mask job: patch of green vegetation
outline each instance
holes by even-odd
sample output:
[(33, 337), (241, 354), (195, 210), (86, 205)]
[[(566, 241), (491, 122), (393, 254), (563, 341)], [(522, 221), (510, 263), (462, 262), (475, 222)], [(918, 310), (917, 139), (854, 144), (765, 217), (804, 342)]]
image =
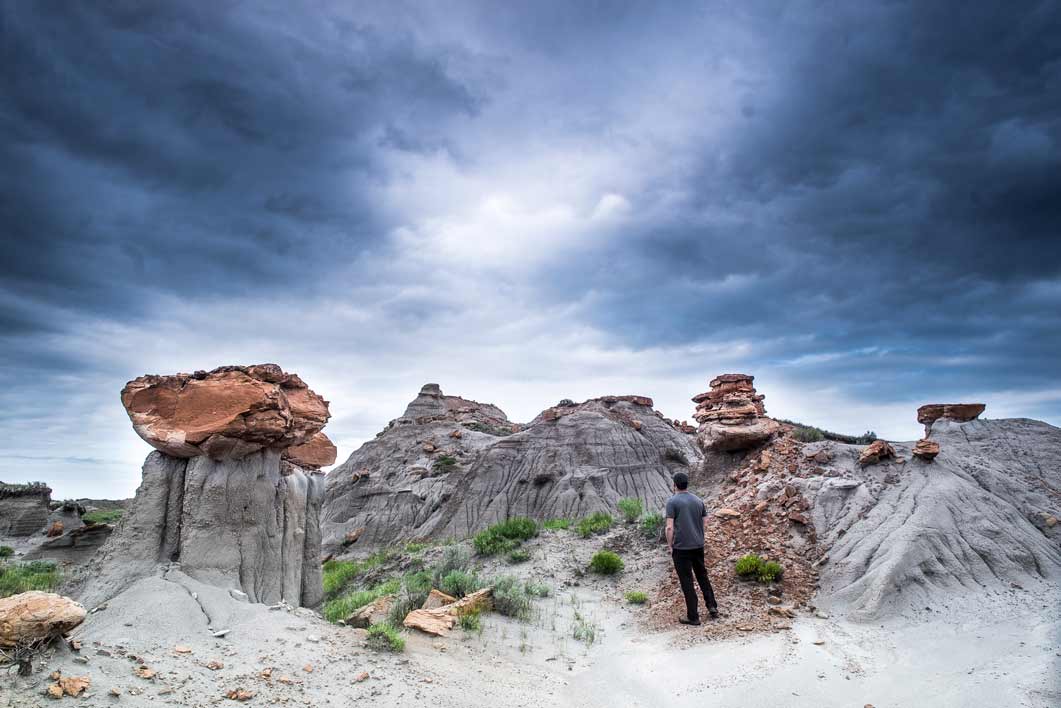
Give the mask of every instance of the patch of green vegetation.
[(491, 584), (492, 588), (492, 598), (494, 609), (501, 614), (523, 620), (529, 619), (531, 611), (531, 603), (523, 585), (517, 578), (510, 576), (503, 576), (495, 579)]
[(507, 557), (508, 562), (512, 564), (517, 564), (529, 561), (531, 556), (529, 552), (525, 549), (519, 548), (510, 552)]
[(851, 444), (866, 445), (876, 440), (878, 436), (872, 431), (868, 431), (860, 436), (856, 436), (841, 434), (793, 421), (781, 419), (780, 422), (794, 426), (790, 435), (801, 442), (815, 442), (823, 440), (831, 440)]
[(783, 571), (782, 565), (775, 561), (766, 561), (756, 554), (746, 554), (737, 561), (735, 568), (737, 575), (746, 578), (753, 578), (763, 583), (773, 582), (781, 578)]
[(346, 585), (358, 576), (381, 565), (392, 558), (396, 554), (390, 549), (384, 549), (358, 561), (347, 561), (331, 560), (324, 563), (322, 567), (323, 577), (323, 587), (326, 597), (333, 597), (340, 593)]
[(429, 548), (431, 544), (426, 542), (411, 542), (406, 544), (405, 549), (405, 553), (412, 555), (418, 554)]
[(484, 587), (485, 585), (476, 574), (461, 570), (453, 570), (443, 577), (439, 584), (438, 589), (447, 594), (459, 598), (464, 597)]
[(538, 597), (546, 597), (550, 596), (552, 592), (552, 588), (548, 585), (544, 583), (534, 582), (529, 581), (525, 584), (524, 589), (525, 593), (529, 596)]
[(505, 553), (515, 550), (523, 542), (538, 535), (538, 524), (530, 519), (522, 517), (514, 517), (493, 525), (477, 533), (473, 539), (473, 544), (480, 555), (489, 556)]
[(648, 601), (647, 594), (642, 591), (631, 591), (626, 593), (625, 598), (630, 604), (643, 604)]
[(643, 512), (643, 504), (638, 498), (623, 498), (616, 504), (623, 515), (627, 523), (632, 523), (636, 522)]
[(458, 616), (458, 622), (462, 630), (469, 632), (482, 633), (482, 626), (480, 612), (474, 611), (472, 612), (461, 612)]
[(0, 597), (5, 597), (33, 590), (46, 591), (52, 591), (57, 588), (61, 579), (61, 571), (55, 563), (50, 561), (31, 561), (22, 563), (11, 562), (0, 564)]
[(455, 457), (448, 455), (441, 455), (433, 462), (432, 467), (436, 472), (450, 472), (457, 466), (458, 462)]
[(368, 630), (367, 645), (371, 648), (378, 651), (387, 651), (395, 653), (401, 653), (405, 647), (405, 640), (401, 637), (399, 632), (395, 627), (388, 623), (378, 623), (370, 626)]
[(574, 639), (590, 644), (594, 644), (596, 637), (597, 629), (596, 625), (589, 621), (577, 611), (574, 612), (574, 621), (572, 627), (572, 635)]
[(613, 552), (604, 550), (595, 553), (591, 560), (589, 567), (592, 572), (605, 575), (613, 575), (623, 570), (624, 564), (621, 558)]
[(564, 518), (558, 518), (556, 519), (550, 519), (543, 522), (543, 528), (550, 530), (566, 530), (570, 528), (572, 520)]
[(327, 621), (335, 623), (348, 617), (357, 610), (373, 602), (381, 596), (396, 593), (401, 587), (401, 581), (396, 578), (379, 584), (371, 588), (353, 591), (328, 601), (324, 604), (322, 614)]
[(509, 436), (513, 433), (513, 429), (497, 426), (493, 426), (476, 421), (463, 423), (465, 428), (475, 431), (499, 437)]
[(664, 519), (663, 515), (657, 512), (653, 512), (644, 516), (641, 520), (640, 525), (640, 530), (645, 537), (650, 540), (658, 540), (664, 525)]
[(596, 512), (578, 522), (576, 529), (577, 533), (584, 538), (591, 536), (591, 535), (604, 533), (611, 529), (614, 523), (614, 519), (611, 515), (604, 512)]
[(122, 518), (124, 511), (121, 509), (113, 509), (111, 510), (97, 510), (87, 513), (81, 517), (83, 522), (88, 525), (103, 524), (115, 524)]
[(7, 558), (13, 556), (15, 552), (13, 547), (4, 545), (6, 546), (0, 546), (0, 558)]

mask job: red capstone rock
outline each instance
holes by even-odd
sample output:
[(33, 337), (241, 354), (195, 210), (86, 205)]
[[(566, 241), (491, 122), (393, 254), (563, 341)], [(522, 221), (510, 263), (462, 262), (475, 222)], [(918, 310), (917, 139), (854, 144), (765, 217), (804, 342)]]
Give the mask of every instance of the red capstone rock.
[(879, 463), (882, 460), (895, 458), (896, 456), (894, 449), (890, 444), (883, 440), (876, 440), (861, 451), (858, 462), (862, 466)]
[(694, 417), (700, 424), (698, 440), (702, 449), (729, 451), (747, 449), (766, 442), (780, 431), (780, 426), (776, 421), (765, 417), (764, 396), (757, 393), (753, 385), (754, 377), (746, 374), (723, 374), (710, 381), (710, 391), (696, 395), (692, 399), (697, 405)]
[(240, 458), (264, 448), (281, 449), (311, 445), (305, 454), (324, 459), (328, 445), (316, 438), (330, 417), (328, 402), (310, 389), (296, 374), (286, 373), (275, 363), (249, 366), (224, 366), (213, 370), (162, 376), (146, 375), (129, 382), (122, 390), (121, 399), (137, 433), (156, 449), (175, 457), (186, 458), (205, 455), (215, 459)]
[(915, 445), (912, 450), (912, 454), (917, 457), (926, 461), (932, 461), (940, 452), (940, 446), (938, 442), (926, 439), (921, 439)]
[(923, 424), (929, 425), (941, 418), (962, 422), (972, 421), (980, 416), (986, 408), (986, 404), (978, 403), (960, 403), (956, 404), (927, 404), (919, 407), (917, 411), (917, 421)]

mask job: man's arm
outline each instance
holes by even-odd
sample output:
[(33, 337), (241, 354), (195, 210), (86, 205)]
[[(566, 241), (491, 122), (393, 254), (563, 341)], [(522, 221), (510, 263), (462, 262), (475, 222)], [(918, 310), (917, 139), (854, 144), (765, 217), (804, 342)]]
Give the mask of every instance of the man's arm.
[(668, 517), (666, 521), (666, 536), (669, 550), (673, 550), (674, 522), (673, 518)]

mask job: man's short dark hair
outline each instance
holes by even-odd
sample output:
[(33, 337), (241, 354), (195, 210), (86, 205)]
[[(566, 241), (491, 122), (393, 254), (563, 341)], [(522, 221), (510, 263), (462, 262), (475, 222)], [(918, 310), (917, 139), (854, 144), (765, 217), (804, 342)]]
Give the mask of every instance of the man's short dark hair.
[(680, 490), (684, 490), (688, 488), (689, 479), (687, 474), (683, 472), (678, 472), (674, 474), (672, 479), (675, 487)]

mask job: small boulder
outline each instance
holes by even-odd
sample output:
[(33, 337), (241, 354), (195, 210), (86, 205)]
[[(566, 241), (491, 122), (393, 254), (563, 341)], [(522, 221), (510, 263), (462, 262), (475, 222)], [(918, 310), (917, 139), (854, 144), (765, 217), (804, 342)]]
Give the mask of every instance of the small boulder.
[(885, 440), (876, 440), (861, 451), (858, 462), (863, 466), (874, 464), (886, 459), (894, 459), (896, 455), (894, 449)]
[(921, 439), (914, 446), (912, 452), (914, 456), (929, 462), (933, 460), (940, 452), (940, 446), (938, 442), (926, 439)]
[(432, 589), (422, 606), (421, 609), (433, 609), (445, 606), (456, 602), (457, 598), (451, 596), (436, 589)]
[(37, 591), (31, 591), (0, 599), (0, 646), (12, 647), (21, 641), (29, 641), (62, 635), (81, 624), (86, 616), (85, 608), (71, 599), (57, 594)]
[(738, 518), (741, 516), (741, 512), (730, 508), (721, 508), (714, 511), (714, 515), (724, 520)]
[(492, 593), (492, 588), (483, 588), (460, 599), (450, 604), (432, 609), (420, 609), (410, 612), (403, 622), (404, 627), (416, 629), (437, 636), (445, 636), (455, 624), (458, 617), (464, 614), (488, 611), (492, 605), (491, 597)]
[(360, 608), (346, 618), (345, 619), (346, 624), (351, 627), (366, 629), (370, 626), (386, 620), (394, 601), (394, 595), (383, 595), (367, 605)]

